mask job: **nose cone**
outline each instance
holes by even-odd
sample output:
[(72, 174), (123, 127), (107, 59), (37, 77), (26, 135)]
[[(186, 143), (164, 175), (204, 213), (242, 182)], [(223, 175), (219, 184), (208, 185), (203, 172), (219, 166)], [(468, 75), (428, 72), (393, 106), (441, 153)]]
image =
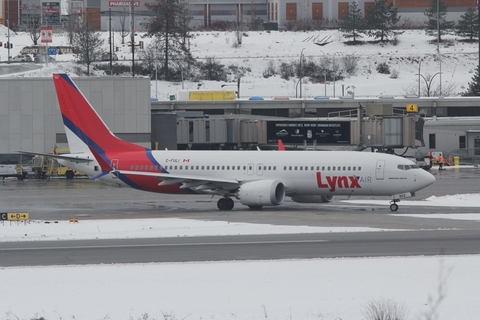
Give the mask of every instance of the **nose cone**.
[(426, 188), (427, 187), (434, 183), (436, 180), (436, 178), (430, 173), (428, 171), (422, 170), (421, 175), (420, 173), (418, 181), (420, 184), (420, 189)]

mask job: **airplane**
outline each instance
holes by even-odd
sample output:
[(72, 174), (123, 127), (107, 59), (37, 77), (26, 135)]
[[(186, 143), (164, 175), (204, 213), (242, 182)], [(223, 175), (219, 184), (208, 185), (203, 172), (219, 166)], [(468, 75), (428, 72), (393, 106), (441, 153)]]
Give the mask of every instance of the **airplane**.
[(81, 171), (95, 179), (150, 192), (173, 194), (206, 194), (220, 197), (217, 203), (218, 210), (231, 210), (234, 206), (234, 199), (252, 209), (281, 205), (287, 196), (297, 203), (326, 203), (331, 201), (335, 195), (358, 196), (391, 196), (390, 209), (395, 212), (398, 208), (397, 202), (406, 197), (414, 196), (415, 192), (432, 184), (435, 180), (433, 175), (417, 166), (413, 161), (391, 154), (348, 151), (231, 151), (154, 150), (120, 139), (113, 134), (67, 74), (54, 74), (53, 79), (63, 120), (70, 153), (57, 158), (58, 162), (75, 170)]

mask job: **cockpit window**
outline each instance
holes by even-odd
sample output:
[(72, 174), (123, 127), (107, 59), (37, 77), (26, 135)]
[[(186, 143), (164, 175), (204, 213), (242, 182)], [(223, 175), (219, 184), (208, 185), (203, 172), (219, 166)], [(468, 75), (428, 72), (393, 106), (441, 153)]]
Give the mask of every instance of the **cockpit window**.
[(397, 165), (397, 168), (401, 170), (420, 169), (419, 168), (419, 166), (415, 164), (411, 164), (413, 165)]

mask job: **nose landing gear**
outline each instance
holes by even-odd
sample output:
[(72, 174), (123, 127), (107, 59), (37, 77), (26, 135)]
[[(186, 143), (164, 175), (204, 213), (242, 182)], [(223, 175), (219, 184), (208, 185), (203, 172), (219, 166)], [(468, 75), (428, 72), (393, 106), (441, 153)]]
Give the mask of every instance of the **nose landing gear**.
[(393, 199), (390, 203), (390, 210), (393, 211), (397, 211), (398, 209), (397, 201), (398, 202), (400, 202), (400, 199)]

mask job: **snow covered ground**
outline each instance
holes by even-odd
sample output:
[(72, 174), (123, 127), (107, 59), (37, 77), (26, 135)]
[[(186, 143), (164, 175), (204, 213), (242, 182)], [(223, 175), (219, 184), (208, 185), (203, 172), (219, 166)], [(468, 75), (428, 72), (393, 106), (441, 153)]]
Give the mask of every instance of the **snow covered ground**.
[[(459, 256), (455, 257), (437, 257), (318, 259), (307, 260), (180, 263), (46, 267), (0, 268), (0, 320), (38, 319), (232, 319), (366, 319), (365, 308), (373, 301), (393, 301), (407, 310), (407, 319), (478, 319), (480, 312), (480, 256)], [(271, 60), (278, 67), (281, 62), (299, 61), (302, 52), (309, 59), (320, 59), (323, 55), (340, 57), (353, 54), (360, 57), (358, 74), (326, 85), (327, 95), (338, 97), (347, 86), (355, 87), (355, 96), (404, 95), (408, 87), (418, 86), (418, 72), (427, 77), (441, 71), (431, 82), (434, 88), (442, 81), (442, 87), (455, 86), (454, 96), (464, 91), (478, 63), (478, 45), (455, 41), (441, 46), (442, 64), (436, 59), (437, 46), (420, 30), (408, 30), (398, 37), (398, 45), (378, 45), (368, 44), (353, 47), (344, 45), (341, 34), (334, 30), (307, 32), (248, 32), (239, 48), (233, 48), (234, 36), (231, 32), (196, 32), (191, 43), (193, 56), (198, 60), (214, 57), (227, 66), (231, 64), (248, 67), (251, 71), (241, 78), (241, 98), (259, 95), (268, 98), (281, 95), (295, 97), (297, 79), (284, 80), (279, 77), (262, 78), (262, 74)], [(68, 239), (236, 234), (375, 231), (370, 229), (271, 226), (234, 223), (158, 219), (154, 220), (128, 220), (128, 225), (121, 221), (81, 221), (77, 224), (33, 222), (29, 224), (0, 225), (0, 241), (36, 241), (56, 239)], [(65, 72), (78, 77), (72, 54), (56, 56), (57, 61), (34, 71), (18, 74), (3, 74), (2, 77), (27, 77), (50, 76), (55, 72)], [(427, 202), (431, 205), (480, 206), (480, 195), (434, 197), (408, 204), (421, 205)], [(198, 82), (173, 83), (152, 81), (152, 95), (165, 100), (179, 89), (197, 89)], [(17, 55), (22, 47), (33, 44), (26, 33), (11, 34), (11, 56)], [(324, 94), (325, 85), (304, 82), (303, 97), (309, 98)], [(467, 219), (476, 224), (480, 220), (480, 214), (423, 215), (424, 218)], [(383, 61), (399, 74), (397, 80), (377, 72), (375, 66)], [(201, 81), (204, 89), (220, 89), (222, 82)], [(67, 44), (65, 34), (55, 34), (53, 45)], [(334, 41), (320, 48), (314, 40), (329, 36)], [(121, 47), (118, 59), (127, 61), (130, 57), (127, 47)], [(7, 30), (0, 25), (0, 41), (6, 42)], [(0, 48), (0, 60), (7, 60), (7, 49)], [(6, 65), (1, 63), (0, 74)], [(232, 84), (237, 85), (233, 75)], [(114, 42), (120, 43), (117, 35)]]
[[(0, 268), (0, 320), (29, 319), (173, 319), (365, 319), (368, 304), (391, 302), (407, 311), (407, 319), (478, 319), (480, 294), (478, 288), (480, 284), (480, 255), (445, 257), (392, 257), (264, 261), (129, 264), (74, 266)], [(383, 231), (371, 228), (326, 228), (302, 226), (280, 226), (177, 219), (141, 219), (117, 221), (82, 220), (78, 223), (34, 221), (28, 224), (6, 223), (0, 226), (0, 241), (36, 241), (60, 239), (89, 239), (193, 236), (250, 234), (350, 232)], [(431, 197), (423, 201), (409, 201), (409, 206), (428, 202), (432, 206), (448, 204), (457, 207), (480, 207), (480, 195), (469, 194), (440, 197)], [(480, 222), (480, 212), (476, 214), (417, 214), (415, 217), (471, 220), (473, 224)]]
[[(460, 38), (453, 36), (444, 37), (450, 42), (440, 44), (441, 62), (437, 54), (437, 44), (421, 30), (407, 30), (398, 36), (398, 43), (381, 45), (368, 43), (356, 46), (347, 46), (341, 33), (335, 30), (294, 32), (264, 31), (246, 32), (241, 47), (234, 47), (235, 37), (233, 32), (194, 32), (191, 42), (192, 56), (200, 62), (210, 56), (226, 66), (244, 67), (249, 70), (240, 80), (240, 97), (245, 99), (255, 95), (270, 98), (277, 96), (288, 96), (292, 98), (299, 96), (298, 79), (294, 78), (285, 81), (278, 76), (264, 78), (263, 73), (271, 61), (278, 70), (282, 62), (290, 63), (299, 61), (302, 54), (309, 60), (320, 61), (324, 56), (335, 57), (341, 63), (342, 58), (348, 55), (359, 57), (358, 70), (355, 75), (349, 76), (344, 72), (340, 72), (344, 79), (333, 82), (314, 84), (306, 79), (302, 80), (302, 98), (311, 98), (326, 95), (332, 97), (338, 97), (346, 93), (347, 87), (354, 88), (355, 97), (403, 96), (413, 89), (417, 93), (419, 73), (427, 79), (439, 72), (431, 81), (431, 88), (437, 88), (441, 81), (443, 90), (451, 88), (450, 96), (458, 95), (463, 92), (472, 78), (475, 69), (478, 64), (478, 44), (462, 42)], [(50, 76), (55, 72), (67, 72), (73, 77), (78, 76), (78, 65), (72, 62), (73, 54), (56, 55), (56, 62), (37, 70), (24, 73), (4, 76), (25, 77)], [(189, 90), (197, 90), (199, 82), (186, 81), (174, 83), (162, 81), (152, 81), (152, 96), (162, 100), (168, 100), (170, 95), (182, 89)], [(24, 46), (33, 45), (27, 33), (11, 34), (11, 41), (14, 45), (11, 51), (11, 57), (17, 55)], [(131, 58), (130, 47), (119, 45), (122, 39), (116, 34), (114, 43), (120, 47), (118, 54), (120, 62), (128, 65)], [(387, 63), (391, 72), (396, 71), (399, 76), (395, 79), (387, 74), (377, 73), (376, 66), (380, 63)], [(220, 89), (225, 82), (209, 81), (199, 81), (202, 89)], [(52, 46), (59, 45), (67, 45), (67, 39), (64, 33), (54, 34)], [(225, 89), (236, 90), (236, 76), (230, 75), (229, 84)], [(0, 40), (7, 41), (7, 29), (0, 25)], [(314, 42), (328, 37), (332, 42), (324, 46), (318, 46)], [(7, 49), (1, 48), (0, 53), (1, 61), (7, 61)], [(140, 38), (140, 33), (137, 38), (149, 44), (150, 38)], [(420, 79), (421, 86), (425, 89), (425, 81)], [(105, 40), (104, 49), (108, 51), (108, 44)], [(103, 38), (107, 39), (109, 33), (103, 33)], [(97, 71), (94, 75), (106, 75)]]

